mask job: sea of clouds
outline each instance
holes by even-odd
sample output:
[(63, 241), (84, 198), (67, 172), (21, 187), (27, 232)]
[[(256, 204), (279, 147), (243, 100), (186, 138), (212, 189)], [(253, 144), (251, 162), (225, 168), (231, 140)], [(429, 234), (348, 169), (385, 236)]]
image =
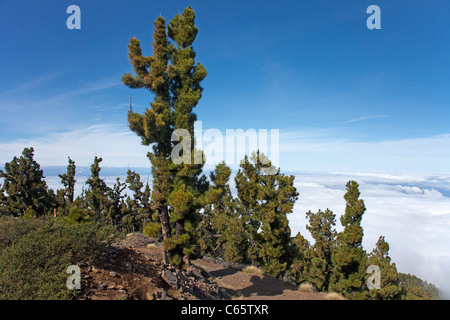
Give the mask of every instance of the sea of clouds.
[(315, 211), (328, 208), (334, 211), (337, 217), (337, 231), (343, 230), (338, 218), (345, 212), (345, 185), (348, 180), (356, 180), (360, 186), (361, 197), (364, 201), (367, 209), (362, 220), (364, 231), (363, 248), (369, 252), (374, 248), (379, 236), (384, 235), (390, 246), (389, 255), (395, 263), (399, 272), (410, 273), (438, 286), (445, 297), (449, 298), (450, 282), (450, 175), (409, 174), (397, 175), (361, 173), (334, 173), (318, 174), (296, 173), (295, 185), (300, 194), (299, 198), (295, 205), (294, 212), (289, 216), (290, 224), (293, 234), (300, 232), (307, 238), (311, 240), (310, 236), (305, 226), (307, 222), (305, 212), (309, 210)]
[[(307, 221), (305, 213), (309, 210), (314, 211), (328, 208), (336, 214), (337, 218), (336, 230), (343, 230), (338, 218), (345, 212), (345, 201), (343, 197), (346, 191), (346, 182), (354, 179), (360, 186), (361, 197), (364, 201), (367, 209), (362, 220), (364, 231), (363, 247), (368, 252), (372, 251), (379, 237), (384, 235), (390, 246), (390, 256), (400, 272), (413, 274), (438, 286), (446, 298), (450, 298), (450, 175), (414, 174), (400, 174), (354, 173), (339, 172), (327, 173), (289, 172), (295, 176), (295, 186), (300, 195), (295, 204), (293, 213), (288, 215), (293, 236), (299, 232), (309, 240), (313, 241), (306, 227)], [(126, 169), (112, 168), (102, 168), (103, 178), (111, 187), (119, 176), (123, 183), (126, 179)], [(49, 187), (55, 189), (62, 187), (56, 172), (64, 172), (64, 168), (48, 168), (44, 170)], [(82, 187), (89, 174), (89, 168), (78, 168), (77, 194), (81, 192)], [(151, 176), (148, 168), (136, 168), (144, 182), (151, 181)], [(232, 178), (231, 186), (235, 193)]]

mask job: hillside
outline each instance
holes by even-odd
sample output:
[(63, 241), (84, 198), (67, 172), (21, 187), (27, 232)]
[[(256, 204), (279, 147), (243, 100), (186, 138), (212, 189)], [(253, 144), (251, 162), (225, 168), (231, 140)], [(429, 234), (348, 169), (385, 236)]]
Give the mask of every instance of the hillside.
[(96, 266), (87, 262), (78, 263), (82, 270), (82, 291), (77, 299), (100, 300), (119, 300), (123, 299), (140, 300), (203, 300), (248, 299), (257, 300), (261, 299), (292, 300), (320, 300), (325, 299), (326, 295), (317, 293), (306, 293), (298, 291), (297, 287), (271, 277), (244, 272), (215, 260), (206, 258), (195, 260), (183, 272), (163, 263), (161, 258), (162, 248), (151, 238), (147, 238), (140, 234), (129, 234), (123, 242), (113, 244), (103, 261)]

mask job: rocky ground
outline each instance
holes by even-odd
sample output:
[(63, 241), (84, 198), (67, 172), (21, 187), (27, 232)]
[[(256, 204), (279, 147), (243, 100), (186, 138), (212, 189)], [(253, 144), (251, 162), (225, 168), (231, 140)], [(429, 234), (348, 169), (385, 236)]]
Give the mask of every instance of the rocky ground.
[(140, 300), (196, 300), (263, 299), (292, 300), (325, 299), (324, 295), (317, 293), (307, 293), (298, 291), (297, 287), (274, 278), (262, 275), (252, 274), (241, 271), (236, 267), (229, 264), (208, 258), (195, 260), (184, 270), (179, 270), (163, 263), (161, 245), (154, 239), (148, 238), (140, 234), (129, 234), (123, 242), (115, 244), (109, 249), (103, 262), (97, 265), (87, 262), (80, 262), (79, 265), (82, 271), (82, 289), (79, 299), (96, 300), (119, 300), (123, 299)]

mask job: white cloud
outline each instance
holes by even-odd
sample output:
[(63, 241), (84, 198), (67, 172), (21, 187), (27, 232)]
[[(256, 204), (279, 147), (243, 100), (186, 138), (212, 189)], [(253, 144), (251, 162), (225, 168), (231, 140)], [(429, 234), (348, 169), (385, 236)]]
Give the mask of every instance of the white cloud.
[(80, 166), (88, 166), (92, 163), (95, 156), (103, 157), (103, 166), (115, 166), (119, 167), (136, 166), (149, 166), (149, 161), (146, 155), (151, 147), (140, 145), (140, 139), (126, 128), (121, 129), (117, 129), (117, 126), (105, 125), (95, 125), (88, 127), (66, 132), (52, 132), (45, 137), (27, 140), (20, 140), (9, 143), (0, 143), (0, 163), (10, 162), (13, 157), (21, 154), (22, 150), (26, 147), (33, 147), (35, 151), (35, 158), (42, 166), (62, 165), (66, 165), (68, 155)]
[(337, 123), (340, 124), (345, 124), (357, 122), (370, 120), (374, 119), (385, 118), (389, 117), (386, 115), (375, 115), (371, 116), (362, 116), (358, 118), (353, 118), (353, 119)]
[(450, 292), (450, 245), (450, 198), (448, 192), (450, 185), (450, 175), (437, 176), (428, 174), (388, 175), (384, 174), (344, 173), (324, 174), (296, 173), (296, 186), (300, 194), (293, 213), (289, 217), (290, 225), (294, 235), (299, 231), (311, 241), (310, 235), (305, 227), (307, 223), (305, 212), (309, 210), (315, 211), (327, 208), (333, 210), (337, 217), (337, 229), (342, 230), (339, 219), (345, 210), (345, 202), (343, 198), (345, 191), (345, 185), (348, 180), (356, 180), (360, 185), (361, 198), (364, 199), (367, 210), (363, 217), (364, 238), (363, 246), (369, 252), (373, 249), (379, 236), (385, 236), (390, 245), (390, 255), (400, 272), (415, 274), (421, 278), (433, 283), (445, 291)]
[[(284, 170), (295, 170), (325, 172), (388, 172), (403, 173), (412, 172), (435, 173), (450, 173), (450, 134), (444, 134), (425, 138), (361, 142), (353, 142), (342, 139), (331, 129), (306, 131), (280, 131), (279, 152), (279, 159), (280, 167)], [(24, 146), (34, 146), (37, 155), (45, 165), (65, 165), (67, 155), (76, 158), (86, 166), (96, 153), (103, 155), (105, 162), (112, 166), (120, 166), (135, 165), (141, 166), (148, 164), (146, 154), (149, 149), (140, 145), (140, 139), (130, 132), (126, 125), (121, 126), (104, 124), (64, 131), (48, 132), (44, 136), (32, 139), (0, 143), (0, 164), (10, 160), (15, 155), (19, 155)], [(219, 152), (217, 156), (221, 156), (225, 159), (225, 154)]]
[(294, 131), (280, 131), (280, 163), (282, 168), (296, 170), (327, 172), (333, 171), (364, 172), (392, 172), (399, 173), (412, 172), (435, 173), (450, 173), (450, 134), (444, 134), (428, 137), (409, 139), (355, 142), (340, 138), (338, 133), (331, 130), (316, 130), (312, 132)]
[(0, 97), (7, 97), (13, 95), (23, 94), (23, 93), (40, 86), (58, 78), (61, 75), (56, 73), (53, 73), (49, 74), (45, 74), (30, 80), (26, 82), (21, 82), (17, 85), (12, 87), (5, 90), (0, 91)]
[[(54, 74), (48, 74), (31, 80), (4, 91), (0, 91), (0, 121), (2, 138), (12, 142), (14, 132), (30, 137), (34, 135), (47, 135), (53, 130), (74, 130), (79, 123), (91, 124), (94, 117), (90, 112), (90, 118), (86, 119), (86, 113), (82, 111), (109, 102), (102, 96), (109, 90), (121, 84), (117, 82), (121, 75), (97, 78), (88, 81), (80, 80), (69, 83), (64, 89), (60, 88), (60, 75)], [(116, 109), (118, 103), (111, 103), (109, 111)]]

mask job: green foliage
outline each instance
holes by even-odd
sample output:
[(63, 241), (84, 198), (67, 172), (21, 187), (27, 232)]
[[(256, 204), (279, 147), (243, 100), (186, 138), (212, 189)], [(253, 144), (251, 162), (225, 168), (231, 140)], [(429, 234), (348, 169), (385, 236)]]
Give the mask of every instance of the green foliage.
[(88, 188), (85, 194), (85, 200), (88, 211), (89, 209), (90, 220), (96, 220), (99, 225), (106, 220), (107, 212), (107, 207), (108, 203), (107, 194), (110, 189), (106, 184), (103, 179), (100, 178), (100, 173), (101, 169), (100, 164), (102, 162), (102, 158), (98, 158), (97, 155), (94, 159), (94, 162), (91, 166), (91, 175), (86, 181)]
[[(143, 192), (142, 190), (143, 184), (140, 180), (140, 175), (129, 170), (126, 183), (122, 183), (118, 177), (115, 184), (109, 188), (100, 176), (102, 158), (96, 158), (91, 166), (91, 176), (86, 180), (87, 189), (71, 203), (70, 198), (65, 200), (66, 194), (66, 190), (58, 190), (62, 195), (63, 200), (60, 204), (58, 211), (58, 216), (63, 215), (66, 222), (70, 224), (96, 221), (100, 225), (108, 224), (114, 226), (123, 231), (130, 232), (142, 231), (144, 223), (151, 220), (152, 211), (150, 201), (150, 189), (148, 184)], [(74, 181), (74, 162), (69, 160), (68, 174), (60, 175), (63, 181), (67, 180)], [(127, 187), (133, 192), (132, 196), (127, 196), (124, 192)]]
[[(76, 170), (76, 166), (74, 161), (69, 157), (68, 160), (67, 173), (61, 174), (58, 176), (61, 178), (61, 182), (64, 186), (64, 188), (61, 193), (62, 193), (63, 199), (63, 207), (64, 209), (69, 206), (74, 202), (75, 187), (76, 179), (75, 181)], [(68, 204), (65, 203), (68, 202)]]
[(90, 218), (89, 211), (85, 206), (81, 197), (77, 197), (74, 201), (70, 208), (69, 214), (68, 215), (63, 217), (64, 221), (68, 224), (72, 224), (85, 222), (89, 221)]
[[(306, 227), (315, 241), (313, 246), (299, 233), (291, 240), (291, 249), (293, 260), (287, 275), (298, 284), (305, 282), (312, 284), (320, 291), (340, 292), (348, 299), (393, 300), (402, 299), (406, 300), (429, 299), (439, 299), (439, 290), (433, 285), (423, 281), (415, 276), (398, 273), (396, 267), (389, 256), (389, 246), (384, 237), (380, 237), (374, 250), (368, 255), (362, 248), (363, 231), (361, 222), (365, 207), (363, 200), (359, 199), (360, 195), (357, 182), (349, 181), (347, 185), (347, 192), (344, 197), (346, 201), (346, 211), (340, 220), (345, 229), (337, 235), (334, 229), (335, 221), (335, 215), (329, 210), (314, 213), (310, 211), (306, 213), (309, 223)], [(380, 289), (368, 289), (366, 283), (371, 274), (366, 273), (368, 265), (375, 265), (379, 267), (381, 272), (380, 279)]]
[(345, 229), (337, 235), (337, 245), (332, 254), (332, 262), (333, 268), (330, 280), (329, 290), (343, 294), (346, 298), (361, 299), (365, 284), (364, 280), (367, 264), (367, 256), (361, 245), (363, 236), (363, 230), (361, 224), (362, 217), (366, 209), (363, 200), (359, 198), (360, 194), (359, 189), (359, 185), (354, 181), (349, 181), (346, 186), (347, 191), (343, 198), (346, 200), (346, 207), (344, 215), (340, 219), (342, 225)]
[(23, 219), (4, 217), (0, 219), (0, 252), (12, 244), (25, 235), (43, 226), (43, 220), (39, 219)]
[(55, 207), (56, 200), (54, 193), (49, 191), (39, 164), (34, 159), (34, 148), (25, 148), (20, 158), (14, 157), (11, 162), (6, 163), (4, 167), (5, 171), (0, 170), (0, 178), (4, 178), (4, 184), (0, 189), (0, 213), (6, 215), (11, 215), (15, 217), (23, 216), (32, 217), (38, 217), (48, 213)]
[(143, 234), (149, 237), (159, 237), (161, 234), (161, 227), (160, 223), (156, 222), (149, 222), (144, 226), (143, 230)]
[(206, 202), (201, 223), (198, 228), (200, 233), (199, 241), (204, 253), (223, 258), (231, 262), (244, 263), (247, 249), (247, 240), (243, 220), (240, 214), (240, 209), (237, 202), (233, 197), (228, 183), (231, 173), (231, 169), (222, 162), (216, 166), (215, 171), (210, 174), (211, 184), (205, 195)]
[(97, 261), (102, 255), (113, 240), (114, 229), (104, 227), (100, 228), (92, 224), (83, 224), (67, 225), (59, 219), (45, 220), (40, 219), (28, 220), (0, 219), (0, 244), (2, 248), (0, 252), (0, 299), (13, 300), (17, 299), (24, 300), (49, 300), (72, 299), (76, 293), (67, 289), (66, 282), (68, 275), (66, 271), (68, 266), (81, 261)]
[(107, 193), (108, 198), (109, 202), (107, 212), (107, 221), (112, 225), (119, 225), (126, 210), (126, 206), (124, 200), (125, 196), (123, 192), (128, 186), (124, 183), (120, 182), (120, 178), (117, 178), (113, 188), (109, 189)]
[(396, 300), (400, 299), (400, 292), (398, 274), (395, 263), (391, 263), (391, 259), (389, 256), (389, 244), (385, 240), (385, 236), (381, 236), (377, 242), (376, 247), (368, 256), (368, 265), (375, 265), (380, 267), (381, 277), (380, 289), (373, 289), (369, 290), (366, 296), (366, 299), (375, 300)]
[[(175, 254), (170, 258), (169, 263), (172, 265), (178, 266), (182, 264), (182, 257), (180, 255), (176, 254)], [(175, 248), (175, 247), (176, 246), (172, 247)]]
[(308, 275), (308, 253), (310, 250), (311, 246), (308, 240), (302, 236), (299, 231), (296, 236), (291, 239), (291, 246), (290, 250), (293, 261), (286, 275), (292, 278), (298, 284), (309, 280)]
[(336, 234), (334, 227), (336, 223), (334, 214), (331, 210), (327, 209), (323, 211), (320, 210), (316, 213), (309, 211), (305, 214), (309, 220), (309, 225), (306, 227), (315, 241), (313, 246), (308, 248), (305, 253), (305, 264), (302, 279), (315, 286), (317, 290), (325, 292), (328, 291), (332, 265), (331, 259), (333, 250), (335, 246)]
[[(294, 176), (286, 176), (280, 173), (279, 168), (276, 172), (267, 157), (258, 151), (252, 155), (251, 162), (246, 156), (235, 179), (239, 199), (242, 204), (242, 214), (249, 240), (248, 256), (253, 264), (263, 268), (268, 274), (277, 276), (286, 271), (290, 258), (289, 252), (290, 242), (290, 231), (287, 214), (291, 213), (298, 194), (293, 184)], [(271, 170), (274, 174), (267, 175), (267, 170)]]
[(414, 275), (409, 274), (399, 273), (398, 276), (399, 284), (401, 291), (401, 300), (439, 300), (440, 298), (439, 290), (436, 286), (432, 284), (422, 280)]
[(150, 197), (151, 197), (151, 189), (147, 183), (143, 191), (144, 184), (141, 182), (140, 175), (133, 171), (128, 170), (126, 183), (128, 184), (128, 189), (133, 192), (132, 197), (128, 196), (125, 201), (121, 203), (121, 208), (120, 213), (122, 213), (120, 226), (128, 232), (134, 232), (142, 230), (146, 223), (156, 221), (156, 217), (152, 208)]
[[(139, 40), (131, 38), (128, 48), (129, 56), (135, 75), (126, 74), (121, 78), (124, 84), (132, 89), (145, 88), (154, 93), (154, 100), (143, 114), (136, 113), (131, 109), (128, 115), (129, 128), (138, 135), (144, 145), (153, 145), (153, 152), (147, 154), (152, 164), (153, 182), (152, 202), (157, 212), (157, 218), (161, 224), (164, 243), (170, 245), (164, 248), (171, 262), (183, 260), (170, 257), (194, 253), (198, 236), (192, 233), (199, 221), (199, 211), (202, 204), (199, 199), (206, 188), (205, 178), (200, 177), (204, 161), (199, 164), (174, 164), (170, 156), (173, 148), (172, 133), (177, 129), (186, 129), (191, 135), (191, 145), (195, 148), (193, 129), (196, 116), (192, 111), (200, 99), (203, 89), (200, 84), (206, 76), (206, 69), (200, 64), (195, 62), (195, 53), (192, 46), (198, 31), (195, 25), (195, 14), (190, 6), (170, 21), (167, 29), (164, 17), (158, 17), (154, 23), (153, 44), (153, 56), (143, 56)], [(191, 155), (196, 158), (202, 154), (196, 149)]]

